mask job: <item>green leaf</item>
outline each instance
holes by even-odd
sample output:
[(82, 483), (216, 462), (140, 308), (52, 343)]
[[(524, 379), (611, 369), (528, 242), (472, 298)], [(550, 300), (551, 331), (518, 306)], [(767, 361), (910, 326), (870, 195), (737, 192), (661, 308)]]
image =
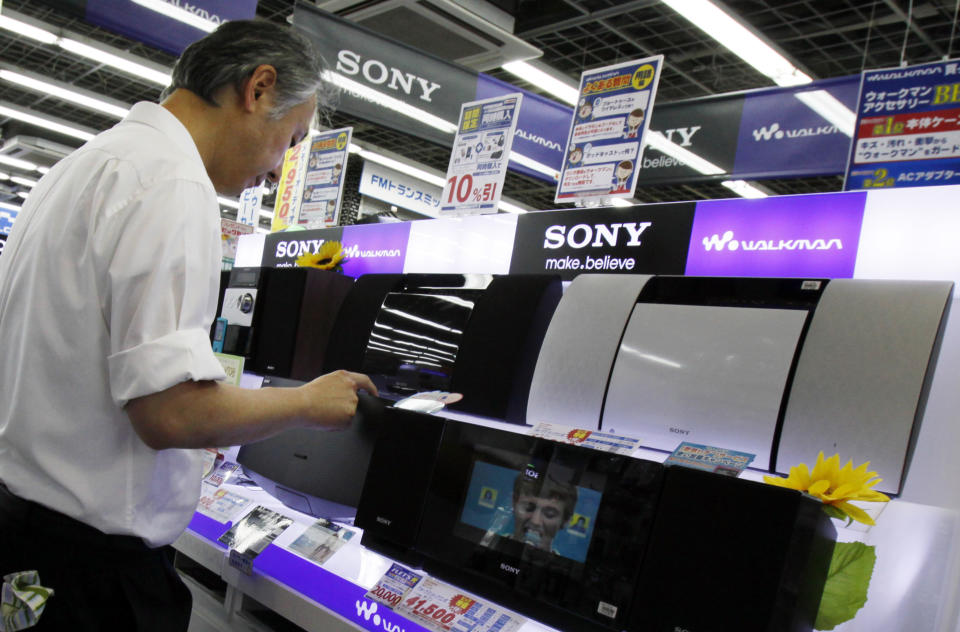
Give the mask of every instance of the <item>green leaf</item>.
[(875, 547), (858, 542), (837, 542), (835, 547), (815, 624), (815, 630), (832, 630), (838, 625), (852, 619), (866, 602), (868, 589), (876, 560)]
[(827, 504), (823, 504), (822, 508), (825, 513), (831, 518), (850, 521), (850, 519), (848, 515), (838, 508), (832, 505)]

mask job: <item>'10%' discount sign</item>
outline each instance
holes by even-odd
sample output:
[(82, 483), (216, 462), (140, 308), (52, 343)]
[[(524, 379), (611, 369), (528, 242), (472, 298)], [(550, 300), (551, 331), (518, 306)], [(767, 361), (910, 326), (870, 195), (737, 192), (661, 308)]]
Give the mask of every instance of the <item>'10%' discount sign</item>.
[(457, 133), (450, 159), (440, 210), (441, 216), (454, 216), (497, 213), (522, 97), (517, 93), (499, 97), (466, 103), (462, 105)]

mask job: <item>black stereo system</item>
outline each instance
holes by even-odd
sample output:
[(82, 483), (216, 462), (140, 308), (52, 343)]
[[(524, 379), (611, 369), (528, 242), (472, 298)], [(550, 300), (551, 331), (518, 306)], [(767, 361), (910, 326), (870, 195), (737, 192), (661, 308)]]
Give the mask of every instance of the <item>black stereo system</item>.
[(526, 422), (526, 406), (536, 360), (549, 323), (563, 292), (559, 275), (407, 274), (371, 274), (360, 276), (344, 301), (329, 340), (323, 370), (347, 369), (369, 374), (384, 399), (395, 401), (422, 391), (440, 390), (461, 393), (464, 399), (449, 406), (456, 411), (522, 424)]
[(355, 521), (364, 531), (363, 544), (565, 631), (710, 632), (728, 631), (795, 632), (812, 630), (836, 537), (835, 529), (816, 501), (798, 492), (741, 479), (548, 441), (520, 433), (389, 408), (384, 413)]
[(268, 375), (307, 381), (321, 375), (329, 337), (342, 303), (353, 285), (353, 279), (334, 272), (301, 267), (295, 268), (233, 268), (229, 282), (223, 293), (219, 314), (228, 321), (224, 338), (223, 352), (246, 357), (245, 369), (261, 375)]

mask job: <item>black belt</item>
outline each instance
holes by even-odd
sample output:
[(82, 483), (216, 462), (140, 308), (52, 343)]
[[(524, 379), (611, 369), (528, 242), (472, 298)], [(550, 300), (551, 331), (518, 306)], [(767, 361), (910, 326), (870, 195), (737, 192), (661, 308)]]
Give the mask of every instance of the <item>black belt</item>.
[(158, 554), (161, 549), (150, 549), (141, 538), (135, 536), (107, 534), (85, 523), (35, 502), (14, 495), (4, 484), (0, 482), (0, 523), (13, 528), (27, 529), (35, 535), (46, 534), (66, 542), (73, 546), (82, 546), (102, 552), (107, 551), (123, 555), (141, 556)]

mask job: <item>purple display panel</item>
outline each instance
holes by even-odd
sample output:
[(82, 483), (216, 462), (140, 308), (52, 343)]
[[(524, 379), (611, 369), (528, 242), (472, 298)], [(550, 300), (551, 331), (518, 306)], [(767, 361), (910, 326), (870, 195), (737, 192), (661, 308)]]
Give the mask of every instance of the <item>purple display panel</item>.
[(796, 97), (797, 94), (824, 91), (851, 110), (855, 110), (859, 85), (859, 76), (853, 76), (832, 80), (822, 81), (796, 88), (779, 88), (748, 93), (744, 101), (733, 172), (739, 178), (769, 178), (843, 173), (845, 166), (851, 138)]
[[(178, 56), (186, 46), (205, 35), (204, 31), (139, 5), (130, 0), (86, 0), (85, 16), (88, 21), (164, 50)], [(219, 23), (230, 20), (255, 18), (257, 0), (194, 0), (189, 3), (170, 3), (201, 18)]]
[(356, 225), (344, 227), (342, 242), (346, 258), (343, 267), (344, 274), (354, 277), (370, 273), (402, 273), (405, 259), (410, 229), (410, 222), (384, 224)]
[(226, 532), (232, 526), (233, 522), (221, 523), (213, 519), (198, 512), (195, 512), (188, 526), (189, 529), (222, 549), (226, 547), (217, 539)]
[(697, 202), (685, 273), (692, 276), (804, 277), (831, 278), (851, 278), (853, 274), (866, 197), (864, 193), (837, 193), (816, 195), (775, 197), (752, 200), (731, 199)]
[(322, 605), (355, 625), (372, 632), (394, 631), (399, 632), (429, 632), (427, 629), (391, 611), (387, 606), (365, 599), (365, 589), (275, 545), (269, 545), (254, 561), (254, 570), (274, 579)]

